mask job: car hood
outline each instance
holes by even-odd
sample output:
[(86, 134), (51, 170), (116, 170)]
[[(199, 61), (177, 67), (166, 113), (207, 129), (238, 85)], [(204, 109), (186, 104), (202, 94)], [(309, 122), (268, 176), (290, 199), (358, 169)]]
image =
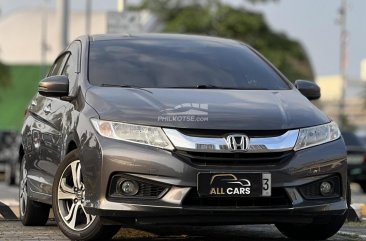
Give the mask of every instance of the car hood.
[(274, 91), (270, 90), (233, 90), (211, 89), (142, 89), (111, 87), (91, 87), (86, 94), (86, 100), (98, 113), (101, 119), (155, 126), (178, 128), (236, 130), (284, 130), (312, 126), (326, 123), (330, 121), (328, 117), (317, 108), (295, 89)]

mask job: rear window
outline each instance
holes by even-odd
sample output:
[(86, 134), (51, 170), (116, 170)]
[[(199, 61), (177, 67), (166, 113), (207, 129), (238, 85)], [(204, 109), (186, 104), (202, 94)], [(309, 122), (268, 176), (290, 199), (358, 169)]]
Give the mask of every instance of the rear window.
[(91, 84), (100, 86), (104, 84), (113, 85), (128, 85), (149, 88), (176, 88), (193, 87), (201, 85), (212, 85), (227, 88), (281, 90), (290, 88), (277, 72), (255, 53), (244, 45), (228, 45), (213, 41), (183, 40), (176, 39), (172, 40), (160, 39), (124, 39), (122, 40), (103, 40), (90, 42), (89, 69), (89, 80)]

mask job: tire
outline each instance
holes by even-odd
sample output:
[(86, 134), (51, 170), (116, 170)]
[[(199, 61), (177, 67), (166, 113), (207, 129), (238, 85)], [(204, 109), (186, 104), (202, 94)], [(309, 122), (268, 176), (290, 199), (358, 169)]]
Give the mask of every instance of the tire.
[(43, 226), (47, 223), (49, 215), (50, 207), (49, 205), (45, 204), (32, 200), (28, 196), (28, 186), (27, 179), (26, 160), (24, 156), (21, 161), (20, 170), (20, 174), (19, 197), (19, 213), (21, 222), (25, 226)]
[(10, 185), (14, 185), (19, 186), (20, 182), (20, 165), (18, 161), (15, 165), (8, 163), (5, 166), (5, 180), (6, 184), (10, 186)]
[(328, 223), (324, 224), (319, 224), (315, 223), (303, 225), (298, 224), (276, 224), (277, 229), (283, 234), (289, 238), (297, 240), (325, 240), (334, 235), (338, 232), (343, 225), (345, 221), (347, 216), (347, 211), (344, 215), (331, 217)]
[(108, 240), (114, 236), (119, 230), (121, 226), (107, 226), (103, 225), (99, 216), (94, 216), (87, 213), (84, 208), (85, 190), (82, 177), (81, 168), (81, 163), (79, 159), (79, 149), (76, 149), (67, 154), (59, 166), (54, 179), (53, 188), (53, 211), (56, 222), (63, 233), (72, 240)]
[(352, 207), (351, 206), (352, 201), (351, 186), (349, 181), (348, 179), (347, 186), (347, 197), (346, 197), (348, 208)]
[(364, 193), (366, 193), (366, 182), (360, 182), (359, 184), (361, 187)]

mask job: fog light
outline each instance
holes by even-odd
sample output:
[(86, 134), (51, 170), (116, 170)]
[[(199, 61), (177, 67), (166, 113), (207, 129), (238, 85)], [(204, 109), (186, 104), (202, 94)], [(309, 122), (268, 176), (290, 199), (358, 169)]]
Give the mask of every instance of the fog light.
[(122, 194), (130, 196), (136, 195), (138, 193), (139, 189), (138, 183), (134, 181), (130, 180), (126, 180), (120, 183), (120, 189), (122, 193)]
[(330, 182), (324, 181), (326, 182), (322, 182), (320, 185), (320, 190), (321, 194), (325, 196), (326, 195), (332, 194), (333, 192), (333, 186)]

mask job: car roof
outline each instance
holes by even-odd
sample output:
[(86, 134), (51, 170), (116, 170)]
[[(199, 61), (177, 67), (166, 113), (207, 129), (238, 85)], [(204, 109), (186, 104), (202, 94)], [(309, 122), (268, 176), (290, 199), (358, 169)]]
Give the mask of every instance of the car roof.
[(219, 43), (225, 45), (237, 45), (235, 46), (242, 45), (247, 45), (243, 43), (235, 40), (223, 38), (207, 36), (198, 35), (180, 34), (168, 34), (156, 33), (150, 34), (152, 33), (148, 34), (109, 34), (91, 35), (90, 37), (90, 41), (100, 41), (113, 40), (136, 39), (142, 39), (147, 40), (145, 39), (156, 40), (195, 40)]

